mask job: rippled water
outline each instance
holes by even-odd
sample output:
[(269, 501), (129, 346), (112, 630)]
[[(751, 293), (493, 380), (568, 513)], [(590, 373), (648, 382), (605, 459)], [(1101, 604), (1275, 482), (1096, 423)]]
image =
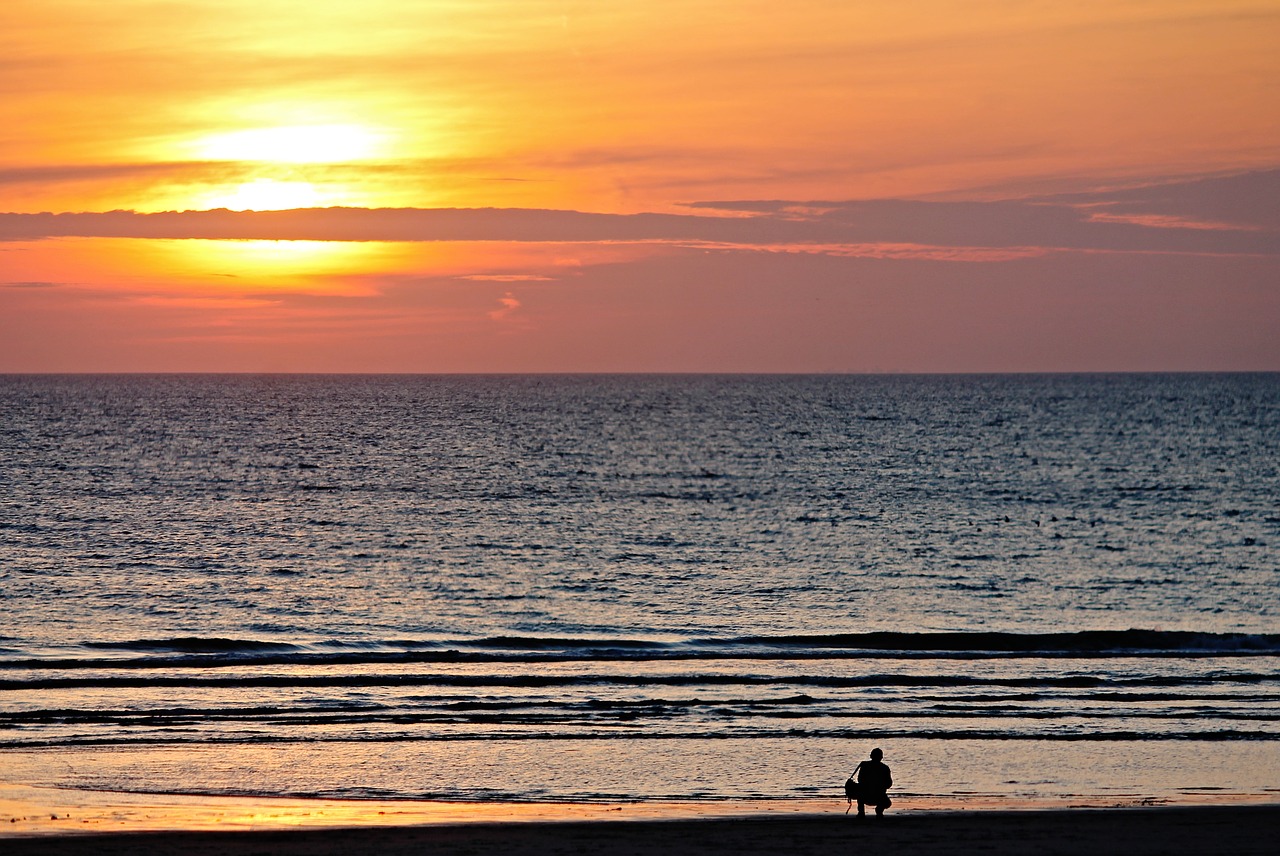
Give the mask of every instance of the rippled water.
[(838, 795), (842, 772), (880, 742), (904, 793), (1179, 794), (1195, 757), (1219, 758), (1212, 788), (1251, 794), (1272, 788), (1280, 756), (1280, 375), (924, 377), (492, 376), (14, 376), (0, 379), (0, 758), (24, 782), (118, 789), (394, 797), (581, 799)]

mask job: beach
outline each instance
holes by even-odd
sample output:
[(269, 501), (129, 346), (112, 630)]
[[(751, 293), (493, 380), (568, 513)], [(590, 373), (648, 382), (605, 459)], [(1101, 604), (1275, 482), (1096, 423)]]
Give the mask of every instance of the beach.
[[(514, 853), (546, 856), (605, 853), (626, 856), (666, 852), (712, 856), (733, 854), (862, 852), (910, 854), (1078, 854), (1132, 856), (1177, 853), (1273, 854), (1280, 835), (1280, 805), (1060, 809), (1049, 811), (952, 811), (891, 813), (882, 820), (846, 816), (838, 812), (690, 817), (460, 822), (456, 819), (420, 825), (289, 829), (64, 834), (6, 838), (3, 849), (11, 856), (101, 854), (257, 854), (323, 856), (330, 854), (439, 854)], [(566, 817), (575, 810), (564, 806)]]
[(7, 854), (226, 854), (230, 856), (350, 856), (354, 854), (468, 854), (498, 852), (550, 856), (562, 854), (718, 854), (867, 852), (905, 854), (1077, 854), (1131, 856), (1172, 853), (1272, 854), (1280, 834), (1280, 805), (1272, 796), (1202, 798), (1182, 804), (1109, 803), (1080, 798), (1040, 804), (1005, 800), (901, 798), (883, 819), (846, 814), (844, 799), (583, 803), (561, 802), (454, 802), (398, 800), (340, 800), (94, 792), (7, 784), (0, 787), (0, 848)]

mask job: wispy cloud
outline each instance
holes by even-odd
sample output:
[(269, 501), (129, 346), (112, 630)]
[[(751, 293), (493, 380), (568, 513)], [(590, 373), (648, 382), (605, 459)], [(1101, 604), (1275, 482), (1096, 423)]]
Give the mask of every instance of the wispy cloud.
[(464, 280), (482, 282), (532, 282), (549, 281), (553, 278), (544, 275), (534, 274), (472, 274), (459, 277)]
[(120, 178), (198, 176), (208, 178), (213, 173), (227, 174), (229, 165), (215, 162), (141, 162), (139, 163), (47, 165), (0, 168), (0, 185), (38, 184), (43, 185)]
[(494, 310), (489, 313), (489, 317), (496, 321), (502, 321), (506, 319), (521, 307), (521, 302), (516, 298), (512, 292), (508, 291), (499, 299), (500, 308)]

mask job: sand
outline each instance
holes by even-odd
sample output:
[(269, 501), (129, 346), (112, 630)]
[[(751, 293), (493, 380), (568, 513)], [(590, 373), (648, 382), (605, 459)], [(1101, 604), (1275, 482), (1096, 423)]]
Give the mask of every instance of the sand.
[(632, 856), (743, 856), (747, 854), (992, 854), (1059, 854), (1081, 856), (1214, 853), (1273, 856), (1280, 851), (1280, 804), (1199, 806), (1061, 807), (1049, 810), (960, 810), (917, 806), (893, 810), (882, 820), (843, 815), (844, 801), (723, 804), (663, 803), (604, 805), (417, 803), (97, 794), (0, 785), (0, 849), (6, 856), (116, 854), (225, 854), (231, 856), (355, 856), (359, 854), (432, 854), (438, 856), (497, 853), (536, 856)]
[(2, 842), (8, 855), (45, 854), (65, 856), (128, 854), (186, 854), (190, 856), (352, 856), (356, 854), (460, 856), (464, 854), (527, 854), (531, 856), (580, 856), (587, 853), (614, 856), (742, 856), (746, 854), (891, 854), (898, 856), (941, 854), (1033, 854), (1083, 856), (1214, 853), (1274, 856), (1280, 846), (1280, 805), (994, 812), (935, 812), (859, 821), (839, 814), (793, 814), (688, 820), (558, 821), (448, 824), (406, 827), (375, 827), (256, 832), (178, 832), (10, 838)]

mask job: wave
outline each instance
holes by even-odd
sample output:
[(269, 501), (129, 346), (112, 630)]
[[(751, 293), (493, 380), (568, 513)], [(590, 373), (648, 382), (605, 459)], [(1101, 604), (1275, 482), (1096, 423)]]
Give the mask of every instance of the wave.
[(213, 637), (176, 637), (156, 640), (149, 639), (114, 641), (88, 641), (83, 643), (84, 647), (93, 649), (172, 653), (209, 654), (236, 654), (241, 653), (297, 651), (299, 646), (287, 643)]
[(1063, 732), (1043, 730), (977, 728), (973, 729), (912, 729), (861, 727), (817, 730), (797, 728), (683, 732), (655, 729), (619, 731), (607, 730), (568, 731), (563, 733), (514, 730), (479, 734), (462, 732), (396, 733), (356, 736), (345, 735), (255, 734), (249, 735), (174, 733), (120, 737), (80, 736), (54, 739), (0, 740), (0, 749), (31, 749), (61, 747), (139, 747), (215, 745), (340, 744), (429, 743), (508, 741), (628, 741), (679, 740), (700, 741), (801, 739), (868, 740), (912, 739), (917, 740), (1102, 742), (1163, 742), (1276, 741), (1276, 731), (1226, 728), (1195, 731), (1092, 730), (1087, 732)]
[(178, 687), (381, 687), (388, 686), (545, 688), (580, 686), (804, 686), (838, 688), (955, 688), (984, 687), (1087, 689), (1280, 684), (1280, 672), (1232, 672), (1207, 675), (1148, 675), (1129, 677), (1082, 674), (992, 677), (957, 674), (913, 674), (883, 673), (841, 676), (819, 675), (766, 676), (711, 674), (651, 675), (619, 674), (505, 674), (403, 673), (232, 675), (221, 674), (157, 675), (98, 675), (82, 677), (39, 677), (0, 679), (0, 691), (40, 689)]
[(801, 695), (782, 698), (605, 700), (551, 701), (527, 700), (485, 701), (441, 701), (411, 707), (365, 702), (316, 705), (272, 705), (199, 707), (57, 708), (0, 712), (0, 729), (29, 726), (79, 724), (168, 727), (228, 723), (255, 723), (276, 726), (296, 726), (393, 724), (397, 726), (463, 724), (578, 727), (596, 722), (629, 722), (643, 716), (648, 722), (681, 720), (702, 723), (731, 720), (739, 725), (755, 720), (788, 718), (830, 723), (843, 720), (927, 722), (964, 719), (1037, 721), (1089, 719), (1094, 722), (1110, 720), (1178, 721), (1200, 723), (1225, 720), (1280, 724), (1280, 711), (1197, 707), (1163, 710), (1135, 710), (1122, 706), (1081, 711), (1071, 705), (1032, 707), (1021, 704), (970, 704), (961, 702), (923, 706), (906, 713), (899, 708), (850, 707), (842, 701)]
[(741, 637), (732, 641), (744, 644), (779, 645), (877, 651), (950, 652), (1049, 655), (1151, 653), (1280, 654), (1280, 634), (1211, 633), (1207, 632), (1129, 629), (1027, 634), (1000, 632), (887, 632)]
[(205, 667), (223, 665), (331, 665), (373, 663), (443, 663), (683, 660), (738, 660), (802, 659), (1043, 658), (1280, 656), (1280, 635), (1131, 629), (1049, 633), (969, 632), (890, 632), (772, 635), (666, 640), (618, 637), (499, 636), (440, 640), (329, 640), (297, 642), (191, 636), (113, 641), (92, 640), (82, 643), (79, 650), (94, 652), (89, 655), (22, 654), (22, 649), (11, 646), (0, 652), (0, 669), (116, 669)]

